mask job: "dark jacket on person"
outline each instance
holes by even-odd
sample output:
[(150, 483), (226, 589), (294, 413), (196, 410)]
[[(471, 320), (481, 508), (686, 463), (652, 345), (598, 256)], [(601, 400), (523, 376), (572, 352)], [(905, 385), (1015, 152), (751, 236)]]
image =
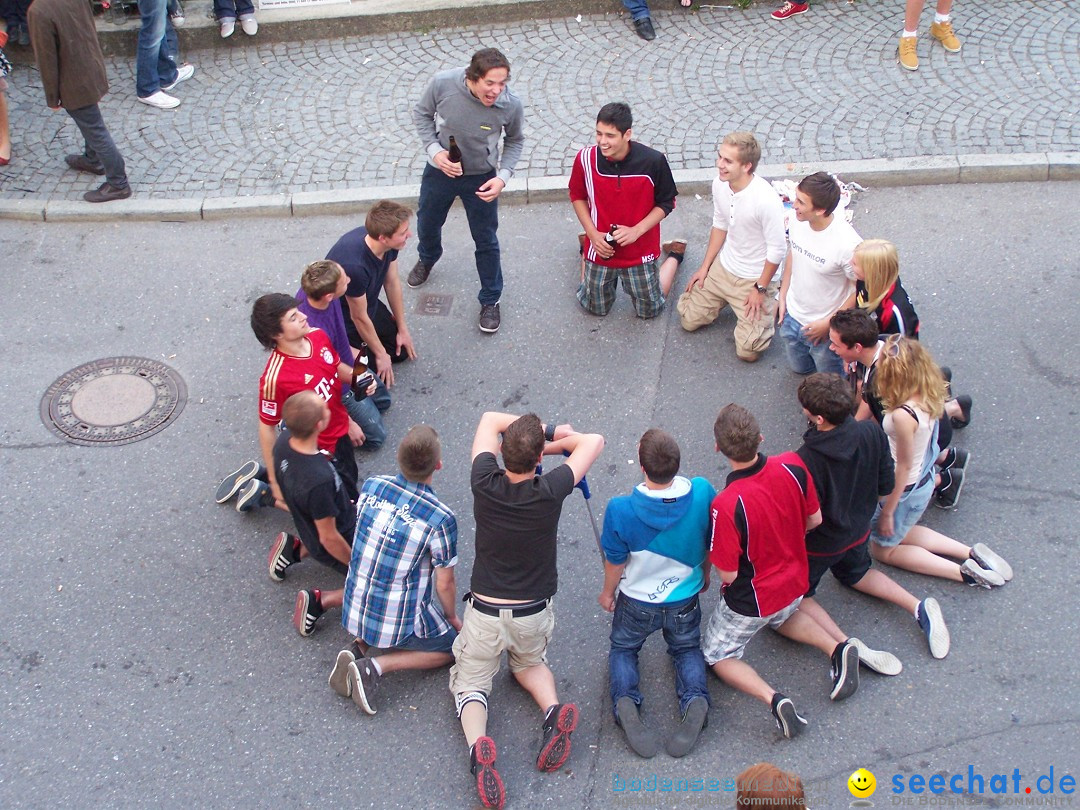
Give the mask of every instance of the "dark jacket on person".
[(809, 470), (817, 491), (822, 514), (822, 523), (806, 535), (807, 548), (809, 556), (832, 556), (859, 544), (867, 535), (878, 500), (891, 492), (895, 483), (894, 464), (886, 435), (878, 423), (872, 420), (860, 421), (848, 416), (843, 423), (828, 431), (820, 431), (812, 427), (803, 435), (804, 443), (796, 452)]
[(104, 60), (98, 39), (90, 4), (87, 0), (33, 0), (27, 15), (29, 32), (48, 106), (53, 108), (61, 106), (68, 110), (75, 110), (98, 103), (108, 90)]

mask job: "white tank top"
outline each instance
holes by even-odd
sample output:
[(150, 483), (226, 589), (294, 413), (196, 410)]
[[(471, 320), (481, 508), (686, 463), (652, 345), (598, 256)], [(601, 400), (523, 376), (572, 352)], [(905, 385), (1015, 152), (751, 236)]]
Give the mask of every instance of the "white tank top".
[(911, 466), (905, 486), (916, 484), (921, 478), (923, 463), (931, 436), (933, 424), (928, 413), (924, 411), (919, 403), (909, 400), (897, 409), (887, 412), (883, 420), (883, 427), (889, 439), (890, 450), (895, 462), (896, 458), (895, 428), (893, 415), (898, 409), (910, 410), (909, 415), (914, 415), (918, 423), (917, 429), (913, 437), (911, 455)]

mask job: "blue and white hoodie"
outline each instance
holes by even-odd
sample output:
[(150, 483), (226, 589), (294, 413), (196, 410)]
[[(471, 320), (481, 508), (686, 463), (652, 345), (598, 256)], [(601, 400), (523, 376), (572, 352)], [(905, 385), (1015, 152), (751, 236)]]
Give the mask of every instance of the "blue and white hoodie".
[(677, 475), (668, 488), (650, 491), (642, 482), (628, 496), (616, 496), (608, 503), (603, 525), (602, 544), (606, 559), (614, 565), (627, 564), (619, 590), (626, 596), (647, 604), (673, 603), (690, 599), (702, 588), (711, 532), (710, 505), (717, 492), (705, 478), (696, 477), (692, 480)]

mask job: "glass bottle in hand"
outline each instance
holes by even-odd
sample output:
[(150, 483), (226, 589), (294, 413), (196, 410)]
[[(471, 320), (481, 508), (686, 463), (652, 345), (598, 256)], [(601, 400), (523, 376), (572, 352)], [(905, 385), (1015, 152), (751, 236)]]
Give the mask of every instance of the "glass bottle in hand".
[(462, 154), (455, 137), (456, 136), (449, 135), (448, 161), (460, 164), (462, 161)]
[(365, 345), (358, 354), (353, 366), (353, 380), (351, 384), (351, 388), (354, 395), (357, 400), (361, 400), (367, 397), (367, 390), (375, 380), (374, 374), (368, 367), (368, 349)]

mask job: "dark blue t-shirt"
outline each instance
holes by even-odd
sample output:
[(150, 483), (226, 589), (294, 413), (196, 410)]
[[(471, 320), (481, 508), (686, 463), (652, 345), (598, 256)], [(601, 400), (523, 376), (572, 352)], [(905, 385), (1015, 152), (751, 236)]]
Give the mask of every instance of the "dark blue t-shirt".
[[(367, 233), (365, 227), (359, 227), (343, 235), (328, 252), (326, 258), (334, 261), (342, 266), (349, 278), (349, 283), (345, 296), (354, 298), (366, 295), (367, 310), (369, 317), (373, 317), (379, 296), (391, 263), (398, 258), (398, 250), (388, 250), (380, 260), (372, 253), (365, 240)], [(349, 321), (348, 304), (344, 298), (340, 301), (345, 319)]]

